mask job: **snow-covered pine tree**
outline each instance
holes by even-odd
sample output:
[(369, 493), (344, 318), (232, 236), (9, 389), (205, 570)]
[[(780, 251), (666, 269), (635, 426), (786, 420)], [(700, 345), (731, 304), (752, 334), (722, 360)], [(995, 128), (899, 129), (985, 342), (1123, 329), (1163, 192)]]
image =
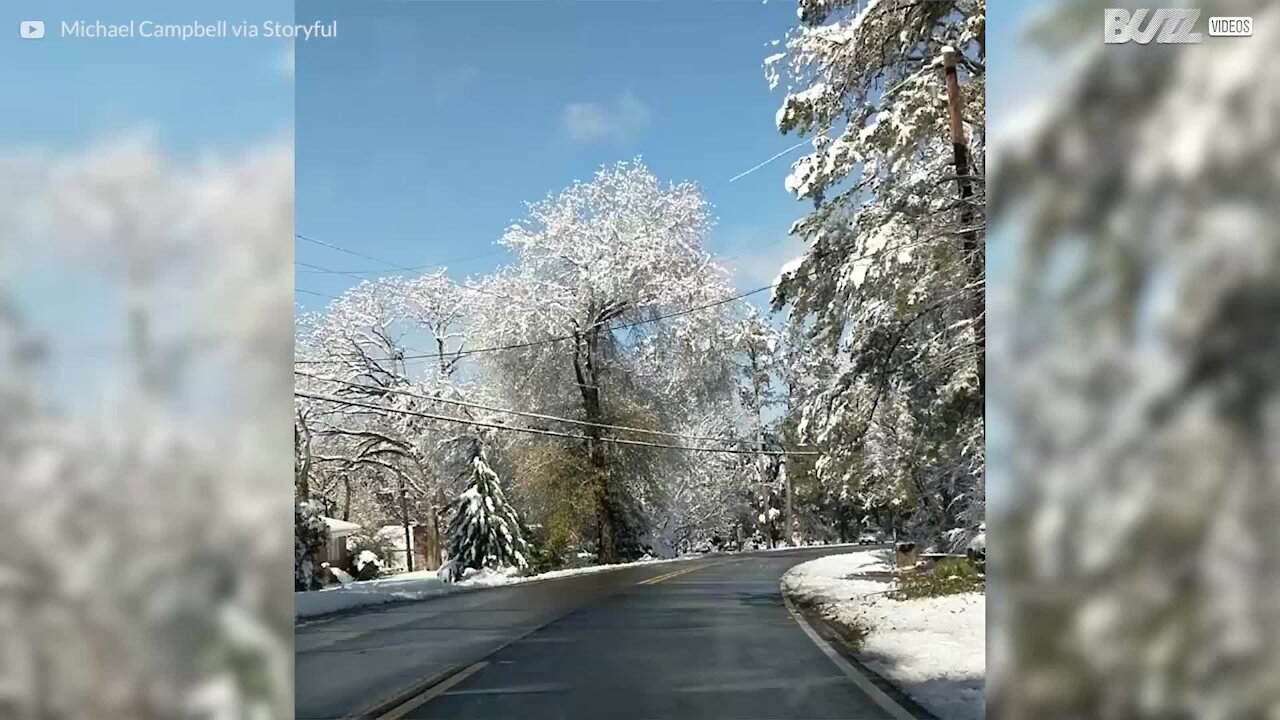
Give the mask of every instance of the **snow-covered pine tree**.
[(1028, 34), (1063, 71), (1040, 97), (1018, 97), (1020, 113), (997, 132), (995, 205), (1012, 257), (998, 287), (1010, 289), (991, 349), (1006, 391), (996, 400), (1008, 438), (992, 446), (1009, 472), (1007, 497), (994, 526), (1002, 591), (990, 614), (988, 693), (990, 718), (1276, 718), (1280, 695), (1280, 383), (1280, 124), (1280, 85), (1272, 80), (1275, 50), (1280, 44), (1280, 7), (1274, 3), (1207, 0), (1194, 4), (1204, 16), (1251, 15), (1256, 34), (1237, 44), (1158, 45), (1100, 50), (1094, 3), (1062, 1)]
[[(785, 186), (799, 198), (813, 201), (814, 210), (791, 229), (811, 245), (806, 255), (785, 267), (773, 301), (776, 308), (790, 307), (790, 321), (804, 329), (814, 352), (830, 357), (834, 371), (819, 384), (802, 389), (800, 431), (826, 451), (816, 470), (832, 491), (850, 489), (859, 497), (892, 498), (917, 509), (912, 518), (921, 534), (933, 536), (956, 523), (973, 523), (984, 511), (982, 347), (984, 208), (983, 176), (985, 105), (984, 72), (985, 3), (981, 0), (879, 1), (799, 0), (800, 25), (787, 36), (785, 51), (765, 59), (767, 77), (775, 87), (784, 71), (791, 85), (776, 118), (781, 132), (813, 136), (813, 152), (795, 163)], [(972, 198), (959, 199), (940, 55), (946, 46), (958, 50), (963, 122), (971, 153)]]
[(457, 580), (469, 568), (479, 570), (485, 568), (497, 569), (508, 567), (527, 568), (529, 549), (522, 536), (517, 513), (508, 503), (501, 487), (500, 479), (489, 463), (482, 443), (476, 439), (472, 445), (467, 489), (456, 499), (449, 525), (449, 557), (452, 563), (452, 577)]
[(319, 569), (315, 559), (326, 541), (328, 531), (321, 517), (322, 506), (317, 502), (303, 500), (295, 502), (295, 553), (294, 557), (295, 579), (295, 591), (318, 590), (319, 584), (315, 573)]

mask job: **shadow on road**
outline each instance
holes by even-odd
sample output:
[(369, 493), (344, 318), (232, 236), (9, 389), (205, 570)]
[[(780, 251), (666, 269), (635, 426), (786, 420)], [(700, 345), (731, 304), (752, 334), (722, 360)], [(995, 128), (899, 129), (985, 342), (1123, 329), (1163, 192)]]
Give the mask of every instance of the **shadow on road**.
[(735, 593), (738, 602), (749, 607), (771, 607), (784, 608), (784, 603), (781, 594), (776, 591), (772, 592), (741, 592)]

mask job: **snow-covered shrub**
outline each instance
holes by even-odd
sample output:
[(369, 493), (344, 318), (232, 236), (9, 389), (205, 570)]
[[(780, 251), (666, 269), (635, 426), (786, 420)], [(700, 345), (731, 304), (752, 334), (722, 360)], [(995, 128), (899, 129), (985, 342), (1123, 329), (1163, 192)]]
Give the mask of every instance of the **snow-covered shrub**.
[(320, 586), (315, 559), (328, 540), (328, 529), (321, 516), (322, 508), (318, 503), (307, 501), (297, 501), (295, 505), (295, 524), (294, 528), (295, 544), (294, 564), (295, 576), (295, 591), (317, 590)]
[(380, 575), (383, 565), (382, 559), (376, 554), (369, 550), (362, 550), (353, 562), (356, 572), (355, 577), (359, 580), (367, 580), (374, 579)]
[(347, 538), (347, 548), (351, 552), (347, 570), (358, 580), (371, 580), (380, 576), (386, 564), (398, 551), (393, 541), (385, 535), (366, 533), (358, 533)]
[(327, 562), (323, 562), (315, 574), (316, 581), (320, 586), (325, 587), (336, 585), (348, 585), (356, 580), (353, 576), (339, 567), (335, 567)]

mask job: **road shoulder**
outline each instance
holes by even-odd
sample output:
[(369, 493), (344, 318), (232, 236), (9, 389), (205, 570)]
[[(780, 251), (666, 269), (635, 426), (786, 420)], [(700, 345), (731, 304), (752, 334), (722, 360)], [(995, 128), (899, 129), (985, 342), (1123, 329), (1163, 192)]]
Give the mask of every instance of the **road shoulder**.
[(985, 597), (976, 593), (904, 601), (890, 600), (885, 551), (870, 550), (823, 558), (795, 566), (782, 578), (782, 590), (790, 606), (811, 625), (816, 633), (873, 682), (918, 717), (964, 720), (985, 716)]

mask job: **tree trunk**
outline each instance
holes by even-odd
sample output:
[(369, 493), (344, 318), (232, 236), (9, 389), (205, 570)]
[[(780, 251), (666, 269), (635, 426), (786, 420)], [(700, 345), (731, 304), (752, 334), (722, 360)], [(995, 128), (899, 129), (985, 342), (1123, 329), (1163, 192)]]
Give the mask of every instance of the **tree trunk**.
[(425, 568), (429, 570), (437, 570), (441, 565), (441, 550), (439, 520), (439, 515), (436, 504), (432, 503), (428, 511), (427, 524), (427, 544), (425, 562)]
[[(618, 554), (613, 529), (613, 505), (609, 492), (609, 475), (608, 462), (604, 455), (604, 444), (600, 439), (600, 428), (588, 427), (587, 432), (586, 451), (594, 472), (591, 478), (595, 499), (596, 526), (599, 542), (599, 563), (618, 562)], [(599, 328), (592, 328), (579, 345), (579, 350), (573, 359), (573, 365), (582, 395), (582, 405), (589, 423), (604, 423), (604, 412), (600, 403), (600, 381), (599, 362), (595, 355), (598, 350)]]
[[(602, 563), (617, 563), (618, 556), (614, 535), (612, 502), (610, 498), (608, 469), (599, 427), (588, 426), (586, 430), (588, 459), (594, 471), (590, 480), (596, 507), (598, 539), (598, 561)], [(601, 404), (599, 382), (599, 365), (597, 357), (599, 328), (592, 326), (584, 335), (578, 334), (575, 344), (574, 365), (575, 375), (583, 401), (583, 406), (587, 421), (593, 423), (602, 423), (604, 418)]]
[(311, 435), (301, 411), (297, 411), (298, 423), (295, 429), (295, 443), (297, 447), (297, 456), (295, 471), (295, 482), (297, 495), (299, 500), (305, 501), (310, 499), (309, 477), (311, 464)]

